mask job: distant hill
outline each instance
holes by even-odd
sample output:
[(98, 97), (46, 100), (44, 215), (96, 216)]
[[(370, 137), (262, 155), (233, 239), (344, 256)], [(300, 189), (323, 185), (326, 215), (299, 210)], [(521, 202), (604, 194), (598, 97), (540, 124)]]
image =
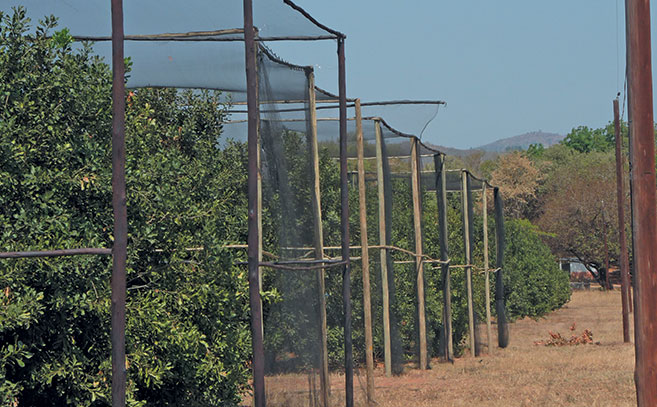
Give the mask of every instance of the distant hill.
[(531, 132), (516, 136), (501, 139), (475, 148), (467, 149), (461, 149), (443, 146), (433, 146), (448, 155), (464, 157), (478, 151), (483, 151), (486, 153), (484, 159), (490, 159), (500, 153), (513, 150), (526, 150), (532, 144), (542, 144), (547, 147), (557, 144), (566, 137), (560, 134), (538, 131)]
[(560, 134), (537, 131), (498, 140), (494, 142), (476, 148), (478, 149), (491, 152), (503, 152), (511, 150), (525, 150), (532, 144), (543, 144), (544, 147), (549, 147), (558, 143), (566, 137)]

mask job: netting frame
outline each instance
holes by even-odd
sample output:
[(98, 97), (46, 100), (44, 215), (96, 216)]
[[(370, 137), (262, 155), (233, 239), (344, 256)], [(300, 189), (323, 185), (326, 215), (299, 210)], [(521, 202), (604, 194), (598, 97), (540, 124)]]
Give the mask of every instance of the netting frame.
[[(457, 193), (461, 195), (461, 213), (463, 229), (465, 265), (456, 267), (464, 268), (466, 272), (466, 286), (467, 294), (469, 342), (471, 357), (479, 356), (481, 351), (477, 327), (477, 316), (474, 310), (472, 287), (472, 271), (475, 266), (472, 262), (472, 244), (475, 240), (472, 227), (474, 215), (472, 194), (476, 191), (482, 192), (482, 217), (487, 221), (487, 192), (492, 189), (493, 199), (495, 227), (494, 234), (496, 242), (496, 263), (494, 269), (490, 269), (488, 251), (488, 225), (485, 221), (483, 225), (484, 263), (483, 268), (486, 291), (486, 310), (487, 344), (489, 352), (493, 352), (491, 329), (490, 302), (490, 272), (495, 272), (495, 304), (497, 316), (498, 342), (497, 347), (506, 348), (509, 342), (509, 332), (505, 301), (503, 276), (504, 264), (505, 236), (503, 198), (499, 188), (490, 184), (487, 180), (477, 177), (466, 169), (446, 170), (443, 162), (441, 166), (444, 174), (450, 172), (459, 174), (461, 185), (457, 188), (448, 188), (445, 175), (440, 176), (437, 180), (437, 192), (440, 183), (444, 182), (445, 198), (447, 192)], [(474, 182), (481, 183), (481, 190), (471, 186)], [(444, 176), (445, 181), (441, 181)]]
[[(125, 328), (126, 308), (127, 220), (127, 208), (125, 171), (126, 161), (125, 128), (125, 77), (124, 44), (125, 40), (142, 41), (158, 41), (166, 37), (170, 40), (204, 40), (197, 38), (173, 38), (174, 34), (157, 34), (132, 38), (124, 33), (123, 0), (111, 0), (111, 37), (87, 37), (73, 36), (74, 40), (111, 41), (112, 49), (112, 197), (114, 232), (114, 241), (112, 249), (96, 248), (64, 249), (0, 253), (1, 259), (90, 255), (111, 255), (113, 261), (111, 282), (112, 406), (125, 406), (126, 400)], [(265, 37), (256, 39), (256, 30), (253, 24), (253, 9), (252, 0), (244, 0), (244, 29), (221, 30), (236, 34), (243, 33), (245, 38), (207, 38), (208, 41), (241, 41), (245, 43), (247, 87), (249, 111), (249, 141), (257, 134), (257, 93), (250, 93), (255, 89), (255, 51), (255, 43), (261, 41), (311, 41), (332, 39), (338, 41), (339, 83), (339, 97), (341, 117), (346, 117), (346, 96), (344, 46), (345, 35), (320, 23), (304, 10), (289, 0), (282, 1), (329, 35)], [(251, 225), (258, 222), (251, 215), (256, 213), (257, 197), (252, 179), (254, 174), (250, 164), (256, 164), (254, 143), (249, 142), (249, 149), (249, 275), (254, 357), (254, 397), (256, 406), (265, 406), (264, 381), (260, 380), (262, 363), (261, 350), (262, 340), (257, 322), (261, 308), (254, 304), (259, 303), (259, 289), (253, 287), (251, 275), (255, 266), (257, 276), (257, 226)], [(346, 390), (347, 405), (353, 405), (353, 386), (347, 379)], [(347, 238), (343, 248), (348, 249), (348, 221), (343, 231), (343, 238)], [(344, 275), (349, 278), (348, 255), (344, 267)], [(346, 126), (341, 123), (341, 137), (346, 140)], [(346, 196), (346, 171), (344, 177), (342, 195)], [(348, 205), (344, 205), (343, 218), (348, 214)], [(350, 350), (346, 348), (346, 355), (350, 355)], [(252, 301), (257, 296), (258, 301)], [(352, 366), (346, 363), (348, 369)]]
[[(248, 246), (249, 294), (251, 309), (253, 347), (254, 353), (254, 399), (257, 406), (264, 406), (264, 357), (262, 353), (262, 311), (259, 288), (262, 247), (260, 243), (258, 176), (258, 146), (259, 106), (257, 82), (256, 61), (257, 43), (261, 41), (337, 39), (339, 77), (340, 165), (341, 207), (341, 243), (343, 282), (345, 370), (346, 406), (353, 405), (353, 363), (351, 331), (351, 318), (349, 218), (347, 155), (347, 107), (344, 44), (346, 36), (336, 31), (325, 37), (307, 38), (291, 37), (269, 38), (258, 38), (253, 24), (252, 5), (251, 0), (244, 0), (244, 33), (247, 85), (249, 177), (249, 235)], [(112, 0), (112, 46), (113, 50), (112, 67), (113, 75), (112, 112), (112, 149), (114, 229), (114, 249), (78, 249), (86, 252), (56, 251), (39, 252), (42, 256), (62, 255), (100, 254), (113, 256), (112, 287), (112, 385), (113, 406), (125, 405), (126, 375), (125, 356), (125, 280), (127, 253), (127, 219), (125, 173), (125, 87), (124, 44), (122, 0)], [(419, 187), (421, 173), (420, 140), (411, 135), (411, 152), (412, 168), (415, 242), (416, 248), (413, 254), (418, 272), (418, 286), (420, 281), (424, 260), (422, 249), (421, 220), (417, 215), (421, 210)], [(360, 135), (359, 174), (362, 168), (362, 119), (360, 112), (360, 100), (350, 99), (357, 108), (357, 126), (361, 126)], [(441, 238), (441, 254), (442, 268), (449, 270), (448, 248), (445, 243), (444, 257)], [(503, 220), (501, 195), (495, 187), (495, 208)], [(289, 0), (284, 1), (315, 23), (319, 23)], [(504, 235), (503, 223), (499, 223), (495, 233), (501, 243)], [(503, 244), (498, 244), (498, 268), (502, 265)], [(387, 239), (381, 246), (382, 259), (390, 249)], [(368, 255), (366, 232), (362, 247), (364, 260)], [(24, 252), (5, 257), (35, 257), (33, 253)], [(427, 367), (427, 354), (419, 356), (422, 370)], [(316, 248), (318, 260), (323, 259), (323, 248)], [(383, 120), (379, 119), (377, 124), (380, 134), (380, 127)], [(426, 338), (420, 348), (426, 350)], [(364, 182), (364, 172), (358, 179)], [(501, 280), (501, 270), (498, 274), (498, 284)], [(423, 298), (418, 289), (418, 301)], [(496, 295), (499, 316), (499, 300)], [(365, 286), (365, 271), (362, 280)], [(371, 364), (368, 358), (368, 372)], [(442, 153), (435, 155), (444, 158)], [(368, 373), (368, 390), (370, 378)]]

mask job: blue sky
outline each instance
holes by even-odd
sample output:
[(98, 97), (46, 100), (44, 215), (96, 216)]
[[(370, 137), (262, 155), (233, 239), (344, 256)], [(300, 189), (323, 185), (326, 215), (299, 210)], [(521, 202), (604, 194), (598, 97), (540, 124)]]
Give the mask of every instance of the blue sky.
[[(575, 126), (601, 127), (612, 119), (612, 100), (623, 87), (625, 48), (623, 0), (499, 0), (417, 0), (405, 2), (382, 0), (295, 0), (321, 22), (347, 34), (347, 84), (349, 96), (364, 100), (415, 99), (441, 99), (449, 103), (429, 126), (423, 138), (430, 142), (458, 148), (474, 147), (502, 138), (538, 130), (566, 134)], [(321, 44), (299, 43), (272, 43), (272, 48), (282, 57), (295, 63), (317, 65), (317, 84), (334, 91), (337, 87), (335, 42), (326, 41)], [(401, 130), (414, 131), (420, 119), (410, 112), (397, 125)], [(653, 9), (653, 38), (656, 23)]]

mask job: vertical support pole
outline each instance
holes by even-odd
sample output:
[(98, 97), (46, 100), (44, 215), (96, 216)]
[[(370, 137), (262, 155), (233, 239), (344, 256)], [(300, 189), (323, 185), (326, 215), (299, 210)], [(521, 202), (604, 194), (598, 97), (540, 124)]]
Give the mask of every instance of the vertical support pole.
[(371, 298), (368, 237), (367, 220), (366, 191), (364, 160), (364, 145), (362, 123), (362, 114), (361, 110), (360, 99), (356, 99), (355, 104), (356, 126), (356, 135), (358, 162), (358, 176), (359, 208), (362, 268), (363, 296), (366, 368), (367, 380), (367, 395), (368, 405), (374, 401), (374, 371), (372, 325)]
[(489, 253), (488, 243), (488, 228), (487, 193), (487, 187), (486, 182), (482, 182), (482, 204), (483, 226), (483, 253), (484, 261), (485, 283), (485, 290), (487, 335), (487, 344), (489, 353), (493, 353), (494, 346), (492, 344), (492, 331), (491, 320), (490, 297)]
[(654, 312), (657, 307), (657, 249), (657, 203), (655, 165), (655, 155), (651, 51), (650, 0), (626, 0), (626, 13), (628, 68), (628, 99), (630, 123), (630, 177), (632, 193), (632, 221), (635, 276), (635, 307), (634, 311), (636, 359), (635, 378), (638, 405), (642, 407), (657, 405), (657, 318)]
[(422, 231), (422, 215), (420, 183), (420, 161), (418, 143), (418, 138), (411, 138), (411, 176), (413, 207), (413, 219), (415, 246), (416, 281), (417, 291), (418, 317), (419, 345), (419, 366), (422, 371), (428, 367), (426, 331), (425, 299), (424, 286), (423, 262)]
[(475, 346), (475, 333), (474, 310), (473, 304), (472, 281), (471, 252), (470, 227), (468, 193), (468, 173), (462, 170), (461, 175), (462, 203), (463, 233), (465, 260), (466, 265), (465, 270), (466, 275), (465, 278), (467, 297), (468, 318), (469, 336), (469, 343), (471, 352), (471, 356), (476, 357)]
[(247, 83), (248, 133), (248, 265), (249, 299), (251, 311), (251, 330), (252, 334), (254, 399), (255, 407), (265, 407), (264, 358), (263, 330), (262, 325), (262, 310), (260, 294), (259, 260), (260, 256), (259, 251), (260, 247), (258, 209), (258, 152), (259, 148), (258, 135), (259, 109), (258, 102), (256, 62), (256, 46), (253, 19), (252, 0), (243, 0), (246, 79)]
[(342, 260), (346, 263), (343, 268), (343, 292), (344, 328), (345, 374), (345, 407), (353, 407), (353, 366), (352, 343), (351, 308), (350, 264), (349, 247), (349, 216), (347, 150), (347, 117), (346, 94), (346, 75), (344, 41), (345, 37), (339, 37), (338, 42), (339, 90), (340, 145), (340, 169), (341, 191), (341, 228)]
[(602, 201), (602, 212), (603, 234), (603, 243), (605, 254), (605, 286), (606, 290), (610, 290), (613, 288), (610, 282), (609, 271), (609, 251), (608, 246), (607, 227), (606, 218), (605, 214), (604, 201)]
[(496, 247), (497, 251), (496, 256), (496, 266), (498, 270), (496, 276), (496, 288), (495, 292), (498, 334), (498, 346), (501, 348), (507, 348), (509, 341), (509, 334), (506, 316), (504, 293), (503, 270), (504, 263), (505, 235), (504, 218), (503, 199), (497, 187), (494, 190), (495, 219)]
[[(628, 149), (629, 187), (630, 209), (630, 222), (632, 251), (634, 251), (633, 242), (633, 236), (632, 219), (634, 219), (634, 200), (633, 185), (631, 181), (632, 156), (632, 141), (630, 133), (631, 123), (633, 122), (632, 115), (632, 101), (630, 97), (631, 90), (630, 85), (631, 78), (630, 71), (630, 55), (631, 49), (629, 45), (629, 38), (631, 34), (629, 10), (630, 10), (630, 2), (625, 0), (625, 15), (626, 19), (625, 23), (626, 47), (626, 75), (628, 129)], [(633, 310), (635, 303), (635, 294), (633, 295), (636, 284), (636, 262), (632, 261), (628, 270), (630, 277), (630, 285), (628, 288), (629, 300), (629, 312), (633, 314)]]
[[(628, 267), (628, 273), (627, 271), (628, 277), (628, 281), (627, 292), (628, 298), (627, 302), (629, 306), (629, 313), (633, 313), (633, 301), (632, 297), (633, 289), (633, 285), (631, 276), (629, 274), (631, 269), (632, 271), (634, 267)], [(630, 197), (631, 195), (631, 190), (630, 192)]]
[[(308, 108), (309, 116), (308, 120), (309, 126), (308, 133), (313, 179), (312, 205), (313, 209), (314, 242), (315, 258), (319, 260), (324, 258), (323, 227), (321, 213), (320, 175), (317, 133), (316, 99), (314, 74), (310, 69), (307, 73), (308, 85)], [(320, 352), (320, 386), (321, 390), (322, 406), (329, 407), (330, 379), (328, 365), (327, 322), (325, 288), (325, 269), (322, 268), (317, 270), (320, 336), (321, 347)]]
[[(258, 119), (257, 128), (258, 138), (257, 149), (257, 212), (258, 234), (258, 263), (261, 263), (263, 259), (263, 243), (262, 204), (262, 170), (261, 153), (262, 149), (260, 125), (260, 121)], [(263, 277), (264, 269), (260, 268), (258, 277), (259, 281), (259, 289), (262, 293), (263, 285)], [(261, 330), (263, 334), (263, 342), (264, 340), (264, 325), (263, 316), (261, 313)], [(256, 79), (257, 84), (256, 86), (258, 96), (259, 94), (259, 82), (256, 74)], [(256, 46), (256, 60), (257, 62), (258, 49)], [(261, 308), (262, 310), (262, 297), (260, 300)], [(256, 72), (257, 74), (257, 64), (256, 66)]]
[(617, 194), (618, 221), (620, 256), (621, 289), (622, 303), (623, 339), (625, 343), (630, 343), (629, 318), (629, 292), (630, 288), (629, 279), (629, 263), (625, 230), (625, 204), (624, 181), (623, 177), (624, 169), (624, 165), (622, 151), (622, 143), (619, 108), (619, 102), (616, 97), (613, 102), (615, 138), (616, 164)]
[[(467, 205), (468, 210), (467, 212), (469, 228), (470, 254), (470, 261), (473, 262), (473, 251), (475, 238), (474, 233), (474, 204), (472, 182), (472, 176), (468, 171), (466, 180), (467, 184), (466, 192), (468, 196)], [(474, 279), (473, 272), (473, 268), (472, 266), (470, 275), (471, 281), (471, 285), (473, 292), (473, 298), (472, 302), (473, 306), (474, 335), (475, 351), (475, 356), (480, 356), (481, 351), (480, 346), (481, 342), (479, 336), (479, 316), (474, 307), (474, 289), (472, 281)]]
[(382, 247), (379, 252), (380, 256), (382, 291), (383, 321), (384, 347), (384, 359), (385, 373), (387, 377), (392, 376), (391, 342), (390, 319), (390, 306), (388, 278), (388, 251), (385, 247), (387, 243), (386, 228), (385, 203), (385, 192), (383, 162), (383, 143), (380, 120), (375, 120), (376, 150), (377, 179), (378, 195), (379, 221), (379, 242)]
[(436, 180), (437, 184), (436, 188), (437, 194), (439, 230), (440, 246), (440, 257), (441, 261), (446, 262), (441, 265), (443, 293), (443, 324), (445, 343), (444, 353), (446, 361), (453, 361), (452, 313), (451, 310), (451, 280), (449, 264), (447, 263), (449, 259), (448, 238), (447, 201), (447, 183), (445, 163), (445, 156), (437, 153), (434, 157), (435, 168), (439, 173)]
[(126, 364), (125, 347), (126, 303), (127, 226), (127, 213), (125, 167), (126, 156), (125, 137), (125, 83), (123, 5), (123, 0), (112, 0), (111, 6), (112, 18), (112, 60), (113, 76), (112, 99), (112, 195), (114, 227), (113, 264), (111, 283), (111, 329), (112, 355), (112, 407), (125, 407), (126, 397)]

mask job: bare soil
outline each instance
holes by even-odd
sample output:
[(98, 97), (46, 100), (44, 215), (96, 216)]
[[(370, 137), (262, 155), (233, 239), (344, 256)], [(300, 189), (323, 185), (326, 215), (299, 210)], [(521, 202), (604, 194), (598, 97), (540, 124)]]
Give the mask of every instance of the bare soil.
[[(636, 402), (633, 378), (634, 360), (634, 344), (623, 344), (622, 337), (620, 290), (609, 292), (595, 290), (574, 292), (571, 301), (562, 308), (539, 320), (523, 319), (510, 325), (511, 344), (505, 349), (494, 349), (493, 353), (474, 358), (467, 356), (457, 359), (453, 365), (434, 359), (430, 370), (422, 371), (409, 367), (403, 375), (388, 378), (384, 376), (382, 366), (377, 366), (375, 377), (375, 406), (387, 407), (458, 406), (476, 407), (485, 406), (634, 406)], [(304, 375), (286, 375), (267, 378), (267, 399), (269, 406), (312, 406), (308, 392), (309, 378)], [(593, 343), (568, 346), (547, 346), (543, 344), (551, 339), (550, 331), (569, 339), (573, 334), (579, 336), (587, 329), (591, 331)], [(336, 374), (331, 377), (331, 406), (344, 406), (344, 376)], [(354, 381), (356, 406), (365, 406), (365, 370), (359, 370)], [(250, 405), (250, 400), (245, 399), (245, 405)]]

